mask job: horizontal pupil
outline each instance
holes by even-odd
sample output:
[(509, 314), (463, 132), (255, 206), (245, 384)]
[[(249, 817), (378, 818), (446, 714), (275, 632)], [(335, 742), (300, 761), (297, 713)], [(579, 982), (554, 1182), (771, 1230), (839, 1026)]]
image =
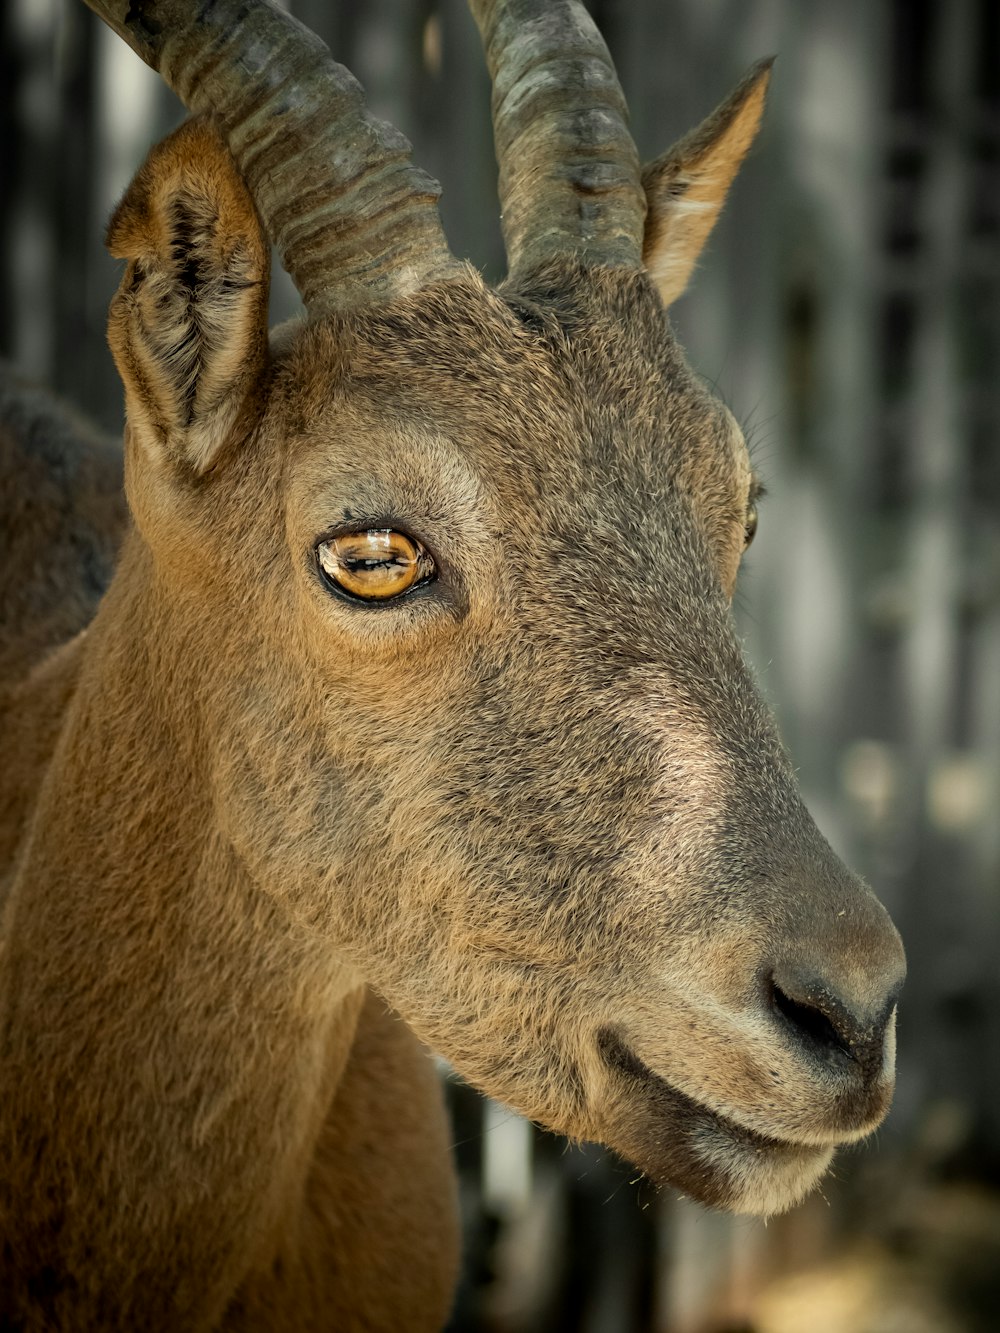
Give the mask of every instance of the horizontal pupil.
[(344, 565), (349, 572), (365, 572), (382, 569), (408, 568), (410, 561), (388, 557), (386, 558), (344, 558)]

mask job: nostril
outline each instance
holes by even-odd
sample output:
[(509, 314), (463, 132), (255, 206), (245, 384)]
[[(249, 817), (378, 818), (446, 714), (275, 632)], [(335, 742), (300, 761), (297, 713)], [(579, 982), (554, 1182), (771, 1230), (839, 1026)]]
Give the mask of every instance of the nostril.
[(849, 1056), (853, 1054), (850, 1043), (837, 1028), (826, 1013), (814, 1005), (794, 999), (784, 991), (772, 976), (770, 980), (770, 998), (773, 1008), (785, 1018), (810, 1045), (825, 1051), (836, 1050)]

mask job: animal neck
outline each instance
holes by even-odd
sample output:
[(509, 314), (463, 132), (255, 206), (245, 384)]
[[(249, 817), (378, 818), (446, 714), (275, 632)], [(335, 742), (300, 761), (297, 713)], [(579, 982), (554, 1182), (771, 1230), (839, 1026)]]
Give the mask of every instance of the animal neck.
[[(158, 603), (149, 557), (135, 537), (84, 645), (77, 679), (41, 790), (7, 906), (0, 972), (0, 1075), (8, 1108), (0, 1117), (0, 1149), (13, 1198), (35, 1197), (40, 1235), (60, 1208), (61, 1160), (75, 1160), (82, 1178), (106, 1184), (108, 1196), (73, 1214), (83, 1231), (104, 1207), (103, 1230), (120, 1224), (134, 1251), (136, 1221), (115, 1217), (115, 1198), (167, 1198), (198, 1221), (187, 1233), (192, 1246), (210, 1249), (205, 1230), (252, 1248), (303, 1186), (313, 1145), (351, 1046), (362, 995), (359, 979), (248, 875), (213, 818), (209, 763), (183, 630)], [(91, 1125), (110, 1127), (108, 1142), (92, 1144)], [(46, 1129), (36, 1145), (23, 1143), (32, 1125)], [(61, 1107), (54, 1129), (44, 1105)], [(191, 1254), (186, 1259), (200, 1269), (206, 1256)], [(166, 1269), (173, 1272), (185, 1261), (174, 1255)]]

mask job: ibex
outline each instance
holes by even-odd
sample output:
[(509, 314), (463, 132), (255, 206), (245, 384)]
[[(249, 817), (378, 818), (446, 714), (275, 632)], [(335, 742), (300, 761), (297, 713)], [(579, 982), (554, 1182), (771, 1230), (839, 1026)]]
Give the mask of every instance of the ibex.
[[(755, 522), (756, 482), (735, 420), (688, 369), (667, 321), (759, 123), (769, 71), (762, 63), (700, 128), (641, 171), (608, 52), (577, 0), (472, 0), (490, 64), (509, 277), (494, 290), (445, 246), (433, 182), (410, 165), (406, 140), (365, 113), (357, 85), (310, 33), (265, 0), (88, 0), (178, 92), (196, 117), (152, 151), (109, 223), (109, 248), (128, 263), (110, 314), (110, 341), (126, 392), (125, 489), (132, 518), (112, 580), (86, 629), (52, 643), (90, 615), (94, 561), (59, 533), (91, 522), (74, 479), (101, 467), (25, 408), (60, 519), (16, 536), (8, 583), (3, 808), (8, 863), (0, 979), (0, 1326), (25, 1330), (436, 1329), (447, 1318), (457, 1255), (455, 1194), (442, 1101), (425, 1043), (480, 1089), (554, 1131), (611, 1145), (649, 1175), (712, 1205), (763, 1215), (791, 1206), (823, 1175), (836, 1146), (869, 1133), (889, 1106), (902, 945), (882, 906), (831, 852), (802, 805), (787, 756), (745, 665), (729, 608), (740, 559)], [(275, 241), (307, 313), (267, 338), (268, 239)]]

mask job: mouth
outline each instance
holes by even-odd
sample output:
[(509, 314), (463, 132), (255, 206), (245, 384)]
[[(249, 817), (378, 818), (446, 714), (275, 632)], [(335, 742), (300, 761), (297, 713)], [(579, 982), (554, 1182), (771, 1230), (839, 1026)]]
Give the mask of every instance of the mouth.
[(808, 1194), (829, 1167), (834, 1151), (833, 1147), (798, 1143), (766, 1135), (743, 1126), (683, 1093), (648, 1068), (612, 1029), (603, 1029), (597, 1038), (602, 1059), (616, 1080), (612, 1132), (606, 1140), (659, 1185), (671, 1185), (704, 1204), (738, 1213), (767, 1216), (792, 1208)]

